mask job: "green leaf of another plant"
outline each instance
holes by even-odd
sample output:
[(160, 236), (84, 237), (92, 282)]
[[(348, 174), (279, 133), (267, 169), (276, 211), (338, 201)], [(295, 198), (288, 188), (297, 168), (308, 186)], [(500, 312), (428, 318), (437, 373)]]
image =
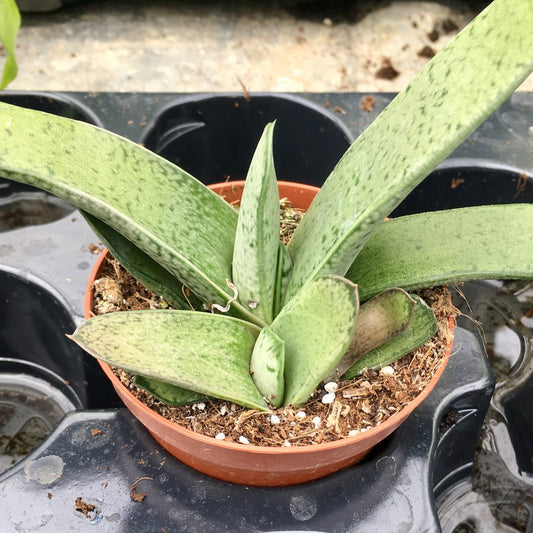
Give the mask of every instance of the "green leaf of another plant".
[(15, 54), (15, 44), (18, 31), (20, 27), (21, 19), (15, 0), (0, 0), (0, 41), (7, 54), (2, 75), (0, 82), (0, 89), (3, 89), (16, 77), (18, 69)]
[(512, 204), (474, 207), (410, 215), (387, 221), (378, 229), (367, 243), (347, 273), (347, 277), (358, 284), (361, 300), (366, 299), (392, 286), (411, 289), (441, 285), (473, 279), (528, 279), (533, 277), (533, 204)]
[(254, 382), (261, 393), (270, 403), (276, 407), (281, 406), (283, 402), (284, 388), (284, 362), (285, 356), (284, 341), (279, 338), (270, 328), (267, 327), (262, 329), (254, 347), (251, 358), (250, 371)]
[(185, 405), (206, 399), (206, 396), (186, 389), (157, 380), (137, 375), (134, 379), (134, 383), (168, 405), (174, 406)]
[(409, 325), (413, 316), (416, 302), (408, 293), (401, 289), (393, 288), (378, 295), (361, 306), (357, 317), (353, 339), (348, 349), (331, 373), (325, 378), (323, 382), (336, 381), (365, 354), (396, 336), (406, 329)]
[(247, 176), (240, 205), (233, 257), (233, 282), (238, 290), (238, 298), (243, 306), (247, 306), (266, 323), (271, 323), (273, 318), (275, 285), (279, 243), (279, 196), (273, 158), (273, 139), (274, 123), (270, 123), (266, 127), (254, 154)]
[(495, 0), (470, 24), (436, 55), (414, 79), (355, 141), (331, 173), (294, 234), (289, 246), (294, 265), (286, 298), (291, 297), (307, 280), (330, 274), (344, 275), (366, 241), (383, 220), (421, 180), (496, 109), (528, 75), (533, 70), (533, 8), (531, 0)]
[(292, 404), (296, 406), (305, 402), (319, 383), (332, 369), (345, 352), (352, 340), (358, 308), (357, 288), (342, 277), (333, 276), (326, 278), (320, 278), (308, 284), (292, 299), (283, 308), (270, 327), (285, 343), (285, 390), (284, 405)]
[[(225, 281), (231, 278), (231, 266), (238, 213), (222, 199), (184, 171), (153, 153), (123, 138), (90, 125), (35, 111), (0, 103), (0, 167), (5, 177), (39, 187), (69, 201), (79, 208), (96, 217), (121, 234), (180, 280), (206, 303), (216, 303), (224, 306), (233, 295)], [(244, 307), (235, 302), (236, 312), (252, 321), (261, 322)]]
[(347, 380), (355, 377), (362, 372), (364, 368), (374, 369), (378, 369), (390, 364), (423, 344), (433, 336), (437, 330), (438, 325), (434, 314), (432, 310), (421, 298), (416, 295), (410, 295), (416, 302), (412, 319), (406, 330), (399, 334), (380, 346), (376, 347), (357, 361), (346, 373), (342, 378)]
[(80, 325), (71, 338), (93, 356), (110, 364), (136, 374), (161, 381), (203, 394), (235, 402), (246, 407), (262, 410), (268, 410), (267, 406), (253, 382), (249, 372), (251, 353), (260, 329), (256, 326), (241, 320), (225, 316), (189, 311), (161, 310), (149, 310), (105, 314), (93, 318)]

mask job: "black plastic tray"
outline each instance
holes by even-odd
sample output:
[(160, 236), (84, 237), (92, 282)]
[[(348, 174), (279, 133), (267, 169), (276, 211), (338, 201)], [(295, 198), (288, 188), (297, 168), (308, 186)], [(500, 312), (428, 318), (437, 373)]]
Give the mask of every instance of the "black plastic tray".
[[(123, 407), (95, 363), (65, 338), (82, 319), (83, 294), (88, 273), (96, 257), (90, 249), (99, 242), (73, 207), (39, 191), (0, 179), (0, 374), (14, 371), (5, 358), (43, 367), (40, 376), (57, 375), (68, 385), (57, 393), (69, 398), (72, 408), (41, 445), (0, 476), (0, 531), (88, 531), (97, 524), (100, 531), (319, 531), (328, 532), (401, 531), (450, 531), (484, 531), (463, 514), (455, 522), (452, 513), (458, 486), (470, 483), (480, 431), (492, 397), (494, 378), (478, 331), (468, 320), (457, 329), (452, 357), (439, 384), (421, 407), (361, 464), (309, 484), (277, 489), (243, 487), (211, 479), (185, 466), (162, 450)], [(276, 157), (278, 178), (320, 185), (341, 154), (389, 102), (393, 95), (376, 93), (373, 111), (360, 110), (361, 94), (252, 95), (249, 99), (240, 94), (10, 93), (1, 93), (1, 100), (91, 122), (137, 141), (184, 167), (206, 183), (243, 178), (254, 147), (265, 123), (277, 119)], [(516, 93), (395, 210), (395, 215), (474, 204), (533, 201), (533, 94)], [(505, 382), (511, 391), (503, 397), (501, 410), (519, 469), (513, 478), (522, 491), (531, 486), (533, 428), (523, 405), (533, 402), (533, 380), (524, 369), (532, 355), (525, 349), (533, 327), (528, 321), (517, 333), (520, 364), (511, 365), (508, 373), (522, 371), (520, 383)], [(502, 287), (484, 282), (464, 286), (474, 309), (494, 309)], [(506, 527), (533, 524), (533, 505), (510, 523), (508, 506), (497, 517)], [(512, 314), (504, 308), (491, 328), (510, 327)], [(137, 479), (136, 488), (148, 495), (142, 503), (131, 501), (130, 489)], [(87, 516), (76, 510), (76, 498), (96, 507)], [(509, 290), (506, 298), (518, 302)]]

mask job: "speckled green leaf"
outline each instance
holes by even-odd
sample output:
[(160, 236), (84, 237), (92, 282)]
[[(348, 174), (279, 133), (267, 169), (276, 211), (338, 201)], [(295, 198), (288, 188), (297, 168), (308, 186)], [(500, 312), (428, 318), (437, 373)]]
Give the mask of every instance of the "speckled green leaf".
[(15, 0), (0, 0), (0, 43), (3, 47), (7, 55), (5, 59), (3, 71), (0, 83), (0, 89), (4, 89), (16, 76), (18, 71), (15, 55), (15, 47), (16, 37), (20, 26), (21, 18)]
[(189, 311), (155, 310), (112, 313), (95, 317), (82, 324), (71, 337), (76, 342), (91, 355), (108, 363), (136, 374), (161, 381), (203, 394), (235, 402), (246, 407), (267, 410), (266, 404), (253, 382), (249, 372), (251, 353), (260, 329), (252, 324), (227, 316)]
[(416, 302), (412, 319), (407, 328), (397, 336), (391, 339), (382, 345), (375, 348), (358, 360), (346, 373), (342, 379), (351, 379), (359, 374), (364, 368), (377, 369), (381, 368), (392, 363), (404, 355), (419, 347), (432, 337), (437, 330), (438, 325), (434, 314), (432, 310), (421, 298), (416, 295), (411, 295)]
[(266, 126), (255, 152), (247, 175), (240, 205), (233, 257), (233, 282), (238, 290), (238, 300), (266, 323), (271, 323), (273, 319), (275, 285), (279, 243), (279, 196), (273, 158), (273, 140), (274, 122)]
[[(87, 124), (59, 117), (0, 103), (0, 170), (5, 177), (39, 187), (67, 200), (111, 226), (179, 279), (205, 302), (224, 305), (233, 295), (226, 282), (231, 276), (231, 264), (237, 219), (237, 212), (222, 199), (184, 171), (164, 159), (125, 139)], [(243, 316), (256, 320), (247, 309), (235, 304)]]
[(336, 381), (365, 354), (398, 335), (408, 327), (412, 319), (416, 302), (408, 293), (401, 289), (395, 288), (383, 292), (361, 306), (357, 317), (353, 339), (347, 351), (323, 382)]
[[(183, 294), (183, 283), (126, 238), (109, 226), (90, 214), (82, 212), (82, 214), (93, 230), (115, 258), (119, 261), (122, 266), (144, 285), (148, 289), (172, 302), (173, 306), (178, 309), (190, 309), (189, 304)], [(199, 306), (198, 302), (191, 296), (192, 300)]]
[(283, 402), (284, 388), (284, 362), (285, 356), (284, 341), (279, 338), (270, 328), (266, 327), (262, 329), (255, 345), (252, 354), (250, 368), (252, 378), (258, 389), (266, 400), (276, 407), (281, 406)]
[(134, 383), (168, 405), (175, 406), (188, 404), (206, 399), (206, 396), (186, 389), (157, 380), (137, 375), (134, 379)]
[(333, 368), (345, 352), (352, 340), (358, 308), (357, 288), (342, 277), (332, 276), (317, 279), (305, 285), (299, 293), (287, 303), (273, 322), (271, 328), (285, 343), (285, 390), (284, 405), (292, 404), (296, 406), (305, 402), (319, 383)]
[(281, 309), (284, 294), (286, 291), (292, 266), (292, 260), (285, 244), (280, 241), (277, 261), (274, 297), (274, 316), (277, 316)]
[(417, 76), (355, 141), (327, 179), (295, 233), (289, 247), (294, 263), (287, 297), (291, 296), (306, 281), (315, 277), (330, 274), (344, 275), (365, 242), (382, 221), (420, 181), (505, 100), (533, 69), (533, 6), (531, 1), (495, 0), (451, 42), (438, 53)]
[(474, 279), (533, 279), (533, 204), (513, 204), (508, 205), (480, 206), (412, 215), (390, 220), (383, 224), (367, 243), (347, 273), (347, 277), (358, 284), (361, 300), (366, 299), (392, 286), (408, 289), (427, 287)]

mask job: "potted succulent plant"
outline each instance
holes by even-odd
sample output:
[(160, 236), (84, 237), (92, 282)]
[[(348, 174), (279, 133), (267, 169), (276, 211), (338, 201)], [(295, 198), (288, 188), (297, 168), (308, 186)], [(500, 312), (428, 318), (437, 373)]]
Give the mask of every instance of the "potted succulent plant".
[[(230, 401), (250, 409), (268, 412), (274, 406), (298, 406), (306, 402), (320, 383), (345, 379), (366, 367), (384, 365), (426, 341), (435, 333), (436, 321), (430, 308), (409, 290), (475, 278), (533, 278), (533, 206), (521, 204), (479, 207), (412, 215), (384, 222), (385, 218), (418, 183), (508, 97), (533, 68), (533, 10), (529, 2), (496, 0), (447, 46), (429, 64), (351, 146), (325, 182), (287, 246), (279, 242), (279, 198), (272, 151), (274, 124), (267, 125), (250, 165), (239, 211), (181, 169), (123, 138), (81, 123), (0, 103), (0, 169), (6, 177), (40, 187), (75, 204), (115, 257), (148, 288), (166, 297), (183, 309), (112, 313), (89, 319), (71, 337), (97, 359), (136, 374), (144, 388), (172, 402), (196, 401), (205, 396)], [(335, 442), (295, 449), (253, 447), (200, 436), (161, 418), (153, 418), (119, 382), (116, 389), (130, 408), (165, 447), (192, 466), (228, 480), (256, 484), (288, 484), (312, 479), (352, 463), (398, 424), (392, 417), (379, 438), (374, 430)], [(205, 312), (189, 311), (183, 287), (204, 305)], [(170, 426), (176, 426), (174, 436), (163, 435)], [(222, 455), (210, 459), (216, 448)]]

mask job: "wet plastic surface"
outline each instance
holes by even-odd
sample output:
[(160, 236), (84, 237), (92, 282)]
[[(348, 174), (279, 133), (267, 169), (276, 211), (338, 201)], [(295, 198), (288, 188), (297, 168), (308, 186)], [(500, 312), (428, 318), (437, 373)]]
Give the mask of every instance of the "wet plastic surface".
[[(478, 531), (531, 532), (533, 528), (533, 420), (531, 407), (533, 400), (533, 284), (524, 282), (496, 282), (490, 283), (472, 282), (464, 286), (462, 290), (469, 306), (462, 302), (463, 311), (483, 324), (489, 358), (494, 372), (496, 384), (473, 456), (473, 477), (466, 476), (459, 469), (452, 473), (436, 488), (436, 498), (443, 532)], [(473, 322), (468, 323), (463, 317), (462, 323), (471, 330), (477, 328)]]
[[(192, 470), (166, 454), (126, 410), (118, 408), (117, 399), (97, 367), (63, 337), (81, 321), (85, 282), (95, 257), (91, 250), (98, 242), (77, 211), (40, 216), (38, 226), (24, 211), (21, 223), (11, 223), (0, 234), (0, 355), (40, 364), (67, 380), (83, 406), (68, 414), (36, 450), (0, 477), (0, 530), (85, 531), (95, 526), (104, 531), (325, 531), (441, 531), (477, 531), (491, 531), (471, 521), (469, 502), (476, 501), (479, 517), (486, 513), (504, 531), (525, 531), (531, 524), (532, 431), (530, 413), (521, 406), (533, 403), (533, 380), (531, 376), (531, 303), (526, 289), (505, 297), (506, 306), (500, 306), (499, 286), (489, 283), (468, 284), (463, 289), (485, 323), (495, 319), (487, 335), (498, 384), (490, 405), (495, 381), (478, 334), (468, 321), (458, 328), (452, 357), (438, 386), (402, 427), (361, 464), (309, 484), (277, 489), (248, 488), (217, 481)], [(86, 120), (150, 146), (196, 172), (206, 181), (217, 181), (222, 174), (241, 178), (247, 164), (247, 150), (258, 140), (263, 124), (279, 112), (279, 129), (284, 133), (276, 148), (282, 161), (278, 178), (308, 181), (320, 186), (337, 157), (386, 105), (391, 95), (376, 94), (373, 112), (360, 111), (361, 94), (309, 94), (297, 96), (261, 95), (249, 102), (240, 95), (220, 95), (204, 101), (202, 96), (167, 94), (92, 94), (38, 95), (3, 93), (0, 99)], [(516, 94), (399, 207), (395, 214), (491, 202), (532, 201), (533, 94)], [(7, 189), (15, 185), (0, 180), (0, 222), (3, 209), (21, 210)], [(284, 155), (286, 142), (302, 156), (293, 168)], [(515, 497), (502, 501), (501, 478), (512, 484)], [(84, 514), (75, 508), (78, 497), (95, 508)], [(243, 136), (226, 143), (237, 122)], [(131, 496), (140, 491), (147, 494), (143, 502), (132, 501)], [(312, 146), (311, 160), (304, 157), (303, 146)], [(496, 312), (486, 316), (487, 300)], [(502, 342), (502, 327), (512, 330)], [(192, 155), (199, 145), (200, 161)], [(517, 511), (515, 503), (521, 500), (524, 505)], [(303, 138), (300, 149), (292, 143)], [(346, 114), (327, 111), (338, 108)]]
[(57, 426), (66, 413), (84, 407), (74, 391), (65, 380), (45, 367), (13, 358), (0, 358), (0, 472), (5, 471), (34, 450)]

